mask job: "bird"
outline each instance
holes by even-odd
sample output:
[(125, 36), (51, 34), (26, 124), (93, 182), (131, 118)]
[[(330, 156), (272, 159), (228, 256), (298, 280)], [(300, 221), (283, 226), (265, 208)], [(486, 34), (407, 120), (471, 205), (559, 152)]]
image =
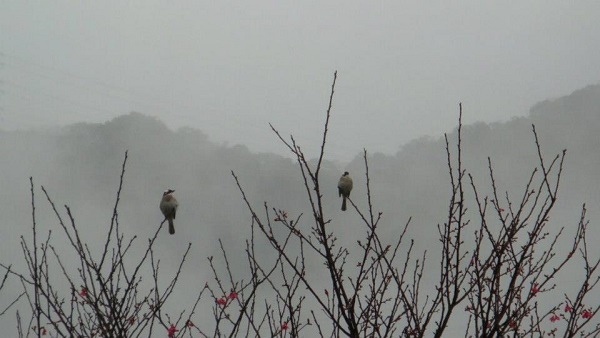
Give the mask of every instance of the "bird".
[(352, 179), (349, 175), (349, 172), (346, 171), (340, 178), (339, 182), (338, 183), (338, 190), (339, 196), (343, 197), (343, 200), (341, 210), (344, 211), (346, 210), (346, 199), (350, 197), (350, 193), (353, 187), (353, 183)]
[(170, 189), (165, 191), (164, 192), (160, 204), (160, 209), (165, 217), (169, 224), (169, 232), (171, 235), (175, 234), (175, 230), (173, 221), (176, 216), (176, 211), (178, 206), (178, 202), (172, 194), (175, 190)]

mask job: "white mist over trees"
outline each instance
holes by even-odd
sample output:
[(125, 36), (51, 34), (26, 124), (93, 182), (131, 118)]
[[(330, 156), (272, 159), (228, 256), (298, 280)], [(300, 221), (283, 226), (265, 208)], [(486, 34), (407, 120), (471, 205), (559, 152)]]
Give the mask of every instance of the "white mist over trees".
[[(31, 226), (31, 198), (29, 190), (29, 176), (49, 191), (58, 205), (68, 204), (75, 215), (82, 237), (93, 246), (95, 239), (105, 236), (111, 216), (123, 155), (127, 149), (129, 157), (119, 214), (122, 233), (143, 239), (151, 237), (161, 219), (158, 203), (163, 190), (174, 187), (180, 204), (177, 217), (178, 231), (176, 237), (159, 236), (155, 247), (168, 272), (174, 267), (189, 242), (193, 243), (188, 263), (181, 278), (179, 293), (173, 295), (175, 302), (187, 306), (191, 296), (213, 278), (205, 257), (220, 255), (218, 239), (222, 239), (229, 254), (231, 270), (241, 273), (248, 262), (235, 258), (244, 257), (244, 239), (248, 237), (250, 214), (231, 175), (231, 170), (235, 171), (253, 208), (260, 211), (266, 200), (271, 208), (312, 215), (295, 160), (271, 154), (253, 154), (242, 145), (231, 146), (214, 144), (201, 131), (184, 128), (172, 132), (162, 122), (139, 113), (132, 113), (101, 124), (79, 124), (49, 131), (0, 132), (0, 155), (2, 159), (3, 200), (0, 204), (0, 230), (2, 263), (18, 268), (23, 264), (20, 254), (19, 236), (28, 238)], [(587, 217), (593, 225), (600, 216), (600, 116), (600, 86), (589, 86), (566, 97), (534, 105), (528, 118), (518, 118), (504, 123), (463, 125), (463, 166), (482, 189), (489, 186), (488, 156), (492, 161), (497, 181), (503, 190), (520, 194), (532, 171), (538, 165), (537, 152), (530, 125), (535, 124), (543, 152), (550, 159), (566, 147), (567, 151), (559, 196), (547, 227), (554, 232), (564, 225), (568, 231), (576, 228), (583, 202), (587, 204)], [(448, 211), (449, 190), (447, 161), (444, 138), (423, 138), (404, 145), (395, 155), (375, 154), (368, 156), (370, 182), (375, 208), (383, 213), (379, 228), (382, 234), (395, 237), (409, 218), (413, 218), (406, 237), (415, 239), (415, 253), (430, 248), (433, 256), (432, 243), (438, 243), (437, 225), (443, 223)], [(349, 228), (339, 233), (338, 241), (349, 246), (364, 236), (359, 224), (353, 224), (349, 215), (338, 215), (337, 180), (344, 169), (352, 173), (355, 183), (353, 198), (360, 209), (366, 209), (365, 190), (363, 157), (359, 154), (347, 166), (324, 159), (320, 179), (325, 211), (339, 220), (334, 226)], [(47, 205), (38, 203), (40, 231), (57, 230), (57, 223)], [(557, 278), (562, 289), (582, 279), (581, 269), (575, 267)], [(0, 295), (0, 304), (7, 304), (19, 291), (19, 284), (10, 281)], [(1, 327), (14, 328), (14, 317), (4, 314)], [(570, 232), (566, 243), (557, 243), (558, 254), (569, 251)], [(590, 243), (598, 240), (599, 234), (591, 225), (588, 235)], [(207, 298), (201, 305), (208, 314), (215, 301)], [(257, 248), (257, 256), (269, 256), (268, 247)], [(597, 247), (588, 247), (590, 257), (598, 257), (600, 252)], [(308, 265), (315, 269), (324, 269), (318, 260)], [(429, 268), (436, 270), (437, 262), (430, 262)], [(456, 140), (457, 130), (447, 136)], [(66, 240), (57, 234), (57, 241)]]

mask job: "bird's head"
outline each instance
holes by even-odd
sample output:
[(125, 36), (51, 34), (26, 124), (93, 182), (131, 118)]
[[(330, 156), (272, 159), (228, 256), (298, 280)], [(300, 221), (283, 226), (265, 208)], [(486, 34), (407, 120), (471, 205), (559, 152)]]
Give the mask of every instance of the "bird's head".
[(166, 189), (163, 193), (163, 196), (169, 195), (170, 194), (174, 192), (175, 192), (175, 190), (169, 189), (167, 191)]
[(349, 172), (345, 171), (343, 175), (344, 176), (348, 176), (349, 174)]

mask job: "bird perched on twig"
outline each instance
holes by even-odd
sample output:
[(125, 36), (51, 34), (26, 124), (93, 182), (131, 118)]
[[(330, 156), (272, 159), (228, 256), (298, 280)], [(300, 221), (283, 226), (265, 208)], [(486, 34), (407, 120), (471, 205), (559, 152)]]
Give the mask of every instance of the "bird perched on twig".
[(178, 206), (178, 202), (172, 194), (176, 190), (169, 189), (164, 192), (160, 204), (160, 209), (165, 217), (169, 224), (169, 232), (171, 235), (175, 234), (175, 230), (173, 221), (176, 216), (176, 211)]
[(344, 211), (346, 210), (346, 199), (349, 198), (351, 190), (352, 190), (353, 186), (353, 182), (351, 177), (350, 177), (348, 172), (346, 171), (340, 178), (339, 182), (338, 183), (338, 188), (339, 196), (343, 197), (343, 200), (341, 210)]

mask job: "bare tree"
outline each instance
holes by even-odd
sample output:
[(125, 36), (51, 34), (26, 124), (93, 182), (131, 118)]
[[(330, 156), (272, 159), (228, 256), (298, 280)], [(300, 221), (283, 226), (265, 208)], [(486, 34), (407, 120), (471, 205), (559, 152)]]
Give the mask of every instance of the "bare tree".
[[(425, 289), (422, 281), (428, 257), (426, 252), (414, 253), (414, 241), (406, 238), (406, 232), (412, 221), (408, 219), (395, 239), (383, 236), (378, 225), (383, 215), (373, 207), (367, 151), (362, 155), (364, 159), (367, 209), (363, 210), (350, 198), (357, 220), (363, 224), (367, 235), (353, 246), (338, 243), (335, 229), (329, 226), (332, 220), (325, 212), (320, 173), (325, 153), (337, 73), (334, 77), (325, 119), (320, 152), (316, 161), (308, 160), (294, 138), (286, 139), (271, 125), (272, 130), (289, 150), (296, 160), (311, 210), (308, 221), (302, 214), (292, 219), (286, 211), (271, 208), (265, 203), (263, 212), (256, 210), (247, 198), (238, 176), (232, 172), (246, 205), (252, 216), (252, 238), (248, 247), (253, 247), (256, 231), (267, 239), (277, 258), (270, 266), (264, 266), (251, 249), (247, 251), (253, 277), (265, 280), (277, 297), (275, 304), (265, 301), (265, 315), (269, 323), (285, 322), (289, 336), (296, 337), (310, 325), (319, 336), (378, 337), (404, 336), (409, 337), (442, 337), (451, 325), (462, 325), (466, 337), (481, 337), (557, 335), (561, 328), (564, 337), (597, 335), (600, 331), (600, 324), (592, 319), (600, 308), (584, 304), (600, 279), (596, 270), (600, 260), (591, 258), (588, 253), (586, 238), (587, 224), (584, 205), (574, 234), (569, 254), (561, 259), (556, 258), (556, 242), (563, 237), (563, 229), (554, 234), (546, 228), (556, 201), (566, 150), (547, 163), (544, 159), (536, 130), (532, 125), (539, 167), (533, 171), (518, 200), (514, 200), (508, 192), (501, 196), (495, 180), (492, 161), (488, 160), (492, 196), (481, 196), (474, 179), (462, 165), (462, 104), (459, 110), (458, 138), (453, 153), (450, 140), (446, 137), (446, 151), (451, 193), (446, 221), (438, 226), (441, 256), (434, 258), (439, 268), (435, 289)], [(544, 306), (538, 302), (538, 295), (556, 292), (554, 281), (557, 275), (580, 252), (585, 274), (576, 295), (565, 295), (565, 302)], [(320, 272), (307, 269), (307, 252), (315, 253), (325, 264), (331, 291), (322, 292), (309, 276)], [(560, 319), (568, 321), (563, 327), (549, 329), (544, 320), (553, 323)], [(356, 265), (348, 264), (351, 252), (362, 258)], [(249, 321), (255, 308), (241, 308)], [(469, 200), (464, 193), (470, 189), (476, 198)], [(270, 333), (283, 334), (271, 324)], [(467, 211), (471, 206), (478, 212), (470, 216)], [(255, 336), (263, 336), (262, 331), (254, 330)]]
[[(96, 255), (82, 239), (76, 222), (69, 207), (65, 205), (66, 218), (61, 214), (45, 188), (41, 188), (70, 244), (69, 258), (75, 257), (76, 268), (67, 265), (59, 250), (53, 244), (51, 231), (43, 238), (37, 233), (35, 187), (31, 177), (32, 235), (31, 243), (21, 236), (21, 246), (27, 265), (24, 273), (3, 265), (7, 272), (19, 278), (23, 286), (23, 292), (32, 310), (28, 320), (17, 313), (19, 336), (92, 337), (129, 337), (150, 336), (158, 326), (169, 332), (173, 331), (177, 324), (183, 322), (187, 323), (206, 288), (200, 290), (194, 306), (189, 313), (181, 312), (174, 318), (163, 312), (163, 306), (174, 291), (191, 245), (184, 252), (176, 272), (163, 289), (159, 285), (159, 261), (154, 255), (153, 247), (164, 221), (157, 228), (139, 258), (132, 250), (137, 238), (126, 238), (119, 226), (118, 210), (127, 159), (127, 152), (124, 158), (110, 226), (103, 243), (103, 249)], [(181, 333), (185, 333), (191, 326), (182, 325)]]

